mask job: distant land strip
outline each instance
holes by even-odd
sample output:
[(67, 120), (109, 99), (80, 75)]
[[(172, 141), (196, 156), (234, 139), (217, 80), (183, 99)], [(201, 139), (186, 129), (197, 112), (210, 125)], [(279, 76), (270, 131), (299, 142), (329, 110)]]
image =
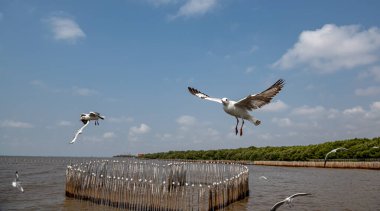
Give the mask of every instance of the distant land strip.
[[(348, 148), (348, 150), (330, 154), (325, 168), (352, 168), (375, 169), (380, 169), (380, 137), (376, 137), (371, 139), (367, 138), (357, 138), (346, 140), (331, 141), (323, 143), (303, 146), (277, 146), (257, 147), (253, 146), (245, 148), (229, 149), (205, 150), (172, 151), (146, 154), (140, 154), (136, 157), (142, 158), (151, 159), (178, 160), (233, 162), (249, 165), (261, 165), (299, 167), (323, 167), (325, 155), (333, 149), (340, 147)], [(122, 154), (117, 157), (124, 157)]]
[[(325, 168), (346, 168), (363, 169), (367, 169), (380, 170), (380, 161), (337, 161), (331, 160), (333, 161), (328, 161)], [(254, 166), (255, 165), (275, 166), (292, 167), (309, 167), (324, 168), (324, 162), (322, 161), (253, 161)]]

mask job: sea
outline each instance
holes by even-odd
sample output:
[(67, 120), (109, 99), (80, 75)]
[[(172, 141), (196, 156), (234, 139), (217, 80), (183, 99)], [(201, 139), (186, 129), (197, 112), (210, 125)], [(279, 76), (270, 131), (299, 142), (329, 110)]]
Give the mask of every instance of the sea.
[[(270, 210), (275, 203), (295, 193), (310, 193), (311, 195), (294, 198), (291, 206), (285, 204), (276, 210), (291, 210), (295, 211), (302, 210), (339, 211), (380, 211), (380, 170), (350, 169), (312, 168), (278, 167), (249, 165), (249, 183), (250, 193), (249, 197), (234, 203), (224, 209), (229, 211), (250, 210)], [(80, 210), (103, 211), (113, 211), (118, 209), (85, 201), (65, 197), (65, 176), (67, 165), (104, 158), (49, 157), (0, 156), (0, 210)], [(24, 192), (11, 186), (17, 170)], [(107, 158), (123, 160), (127, 158)]]

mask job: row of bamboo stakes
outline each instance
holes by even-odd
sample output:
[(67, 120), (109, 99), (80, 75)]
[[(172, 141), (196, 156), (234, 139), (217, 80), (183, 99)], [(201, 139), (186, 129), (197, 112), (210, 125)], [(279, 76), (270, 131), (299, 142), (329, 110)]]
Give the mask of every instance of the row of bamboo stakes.
[(169, 210), (215, 210), (223, 208), (236, 201), (243, 199), (249, 195), (249, 172), (246, 166), (239, 164), (212, 162), (175, 162), (129, 159), (125, 160), (98, 160), (82, 163), (67, 165), (66, 178), (66, 196), (82, 200), (87, 200), (95, 203), (112, 206), (124, 210), (150, 210), (154, 211)]
[[(364, 162), (366, 161), (345, 161), (343, 162), (341, 161), (327, 160), (325, 168), (346, 168), (367, 169), (375, 169), (379, 170), (380, 168), (380, 161)], [(324, 161), (253, 161), (254, 166), (255, 165), (276, 166), (293, 167), (311, 167), (324, 168)]]

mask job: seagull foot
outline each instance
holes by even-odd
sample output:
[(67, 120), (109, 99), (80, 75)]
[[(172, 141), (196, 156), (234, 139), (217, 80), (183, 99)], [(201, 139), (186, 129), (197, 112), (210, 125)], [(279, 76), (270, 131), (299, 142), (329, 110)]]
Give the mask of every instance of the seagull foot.
[(256, 126), (260, 125), (261, 123), (261, 121), (260, 120), (256, 120), (254, 124)]
[(240, 136), (244, 135), (243, 134), (243, 131), (241, 127), (240, 132)]
[(236, 136), (238, 134), (238, 130), (236, 126), (235, 131)]

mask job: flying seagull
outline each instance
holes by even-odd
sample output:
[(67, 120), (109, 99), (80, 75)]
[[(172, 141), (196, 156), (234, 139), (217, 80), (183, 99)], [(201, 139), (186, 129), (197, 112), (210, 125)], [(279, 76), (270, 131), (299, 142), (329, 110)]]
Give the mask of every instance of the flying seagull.
[(188, 87), (189, 92), (194, 95), (202, 99), (217, 102), (222, 104), (225, 112), (235, 117), (237, 121), (235, 129), (236, 136), (238, 134), (238, 130), (239, 118), (243, 120), (240, 129), (240, 137), (243, 133), (244, 120), (247, 120), (257, 126), (262, 122), (249, 114), (249, 111), (260, 108), (265, 105), (269, 103), (276, 94), (280, 92), (284, 85), (284, 80), (280, 78), (277, 82), (264, 91), (258, 94), (253, 94), (246, 97), (236, 102), (228, 99), (229, 98), (214, 98), (207, 95), (192, 87)]
[(80, 134), (82, 133), (84, 128), (88, 125), (91, 120), (95, 121), (95, 125), (99, 125), (99, 124), (98, 120), (100, 119), (104, 120), (105, 117), (100, 115), (100, 113), (96, 112), (91, 112), (88, 114), (81, 114), (80, 117), (80, 121), (82, 121), (84, 125), (77, 131), (72, 140), (70, 143), (71, 144), (73, 144), (77, 139), (79, 135)]
[(22, 186), (21, 185), (21, 181), (20, 183), (19, 178), (18, 171), (16, 171), (15, 176), (15, 178), (13, 182), (12, 181), (12, 186), (17, 188), (22, 192), (24, 192), (24, 190)]
[(349, 150), (343, 147), (339, 147), (339, 148), (334, 149), (327, 153), (324, 159), (324, 168), (326, 165), (327, 159), (329, 155), (329, 154), (334, 153), (338, 152), (336, 151), (345, 150), (345, 151)]
[(275, 211), (279, 207), (285, 203), (289, 205), (290, 207), (293, 199), (294, 198), (300, 196), (312, 195), (309, 193), (297, 193), (295, 194), (294, 194), (288, 197), (281, 201), (276, 203), (270, 210), (271, 211)]
[(99, 124), (98, 120), (100, 119), (104, 120), (105, 117), (100, 115), (100, 113), (96, 112), (91, 112), (87, 114), (83, 113), (80, 116), (80, 120), (84, 123), (82, 124), (86, 124), (88, 121), (93, 120), (95, 121), (95, 125), (99, 125)]
[(263, 176), (260, 176), (259, 179), (262, 179), (267, 180), (267, 177)]

